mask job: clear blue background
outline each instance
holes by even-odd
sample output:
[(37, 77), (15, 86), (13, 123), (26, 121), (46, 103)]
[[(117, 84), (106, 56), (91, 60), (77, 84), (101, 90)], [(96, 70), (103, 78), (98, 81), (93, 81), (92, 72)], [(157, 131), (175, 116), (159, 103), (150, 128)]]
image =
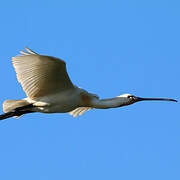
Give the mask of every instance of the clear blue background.
[[(29, 1), (2, 1), (0, 8), (0, 73), (1, 81), (0, 100), (2, 104), (5, 99), (19, 99), (24, 98), (25, 94), (16, 79), (15, 72), (11, 63), (11, 57), (16, 55), (27, 46), (41, 54), (53, 55), (66, 60), (69, 74), (73, 82), (77, 85), (84, 88), (90, 92), (98, 94), (102, 98), (114, 97), (124, 93), (131, 93), (138, 96), (147, 97), (164, 97), (180, 99), (180, 85), (179, 81), (180, 71), (180, 0), (122, 0), (116, 1), (90, 0), (86, 1), (76, 0)], [(0, 180), (7, 180), (17, 179), (22, 180), (70, 180), (74, 179), (81, 180), (107, 180), (111, 179), (116, 180), (160, 180), (180, 180), (180, 103), (166, 102), (142, 102), (130, 106), (117, 109), (101, 110), (93, 110), (78, 118), (74, 118), (68, 114), (30, 114), (18, 119), (13, 118), (0, 122)]]

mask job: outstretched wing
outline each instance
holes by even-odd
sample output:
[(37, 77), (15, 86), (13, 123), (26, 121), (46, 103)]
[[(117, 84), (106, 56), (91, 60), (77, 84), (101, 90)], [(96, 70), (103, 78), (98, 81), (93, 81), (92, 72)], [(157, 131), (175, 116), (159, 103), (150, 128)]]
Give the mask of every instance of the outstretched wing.
[(74, 87), (67, 73), (66, 67), (66, 63), (62, 60), (54, 57), (42, 55), (40, 55), (36, 53), (28, 48), (26, 48), (27, 52), (23, 51), (20, 52), (24, 55), (13, 57), (12, 60), (17, 76), (18, 81), (20, 82), (27, 96), (31, 98), (32, 99), (37, 99), (37, 98), (51, 94), (69, 89)]
[(73, 117), (77, 117), (79, 115), (83, 115), (85, 112), (90, 110), (94, 108), (88, 107), (80, 107), (78, 108), (77, 108), (74, 110), (70, 112), (69, 113), (69, 114), (75, 116)]

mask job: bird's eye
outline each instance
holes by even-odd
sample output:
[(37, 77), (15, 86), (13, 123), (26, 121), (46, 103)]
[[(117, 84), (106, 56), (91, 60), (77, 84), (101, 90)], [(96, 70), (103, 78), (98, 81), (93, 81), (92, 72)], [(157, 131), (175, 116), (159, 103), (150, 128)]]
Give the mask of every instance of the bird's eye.
[(134, 96), (130, 95), (126, 98), (131, 99), (133, 99), (133, 97)]

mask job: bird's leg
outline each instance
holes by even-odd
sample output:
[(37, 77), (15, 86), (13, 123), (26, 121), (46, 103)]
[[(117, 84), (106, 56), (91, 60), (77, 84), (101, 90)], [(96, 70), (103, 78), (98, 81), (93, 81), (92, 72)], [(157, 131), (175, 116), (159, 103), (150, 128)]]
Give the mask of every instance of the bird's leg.
[(21, 107), (19, 107), (9, 112), (5, 113), (1, 115), (0, 116), (0, 120), (2, 120), (12, 117), (18, 117), (28, 113), (32, 113), (34, 112), (30, 110), (28, 110), (34, 106), (31, 104)]

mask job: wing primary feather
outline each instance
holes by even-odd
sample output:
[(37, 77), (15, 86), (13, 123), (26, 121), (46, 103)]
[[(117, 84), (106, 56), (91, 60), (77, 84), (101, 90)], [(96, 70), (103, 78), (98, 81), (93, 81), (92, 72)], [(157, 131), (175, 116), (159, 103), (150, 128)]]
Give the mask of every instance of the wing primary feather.
[(30, 53), (24, 51), (20, 51), (21, 54), (26, 55), (30, 55)]
[(29, 48), (27, 47), (24, 48), (29, 52), (29, 53), (38, 55), (38, 54)]
[(81, 116), (87, 111), (91, 110), (93, 108), (85, 108), (84, 110), (79, 113), (80, 116), (81, 114)]
[(87, 111), (92, 110), (90, 109), (94, 109), (90, 107), (80, 107), (78, 108), (77, 108), (74, 110), (70, 112), (69, 113), (69, 114), (75, 116), (73, 117), (77, 117), (79, 114), (81, 116), (82, 115)]

